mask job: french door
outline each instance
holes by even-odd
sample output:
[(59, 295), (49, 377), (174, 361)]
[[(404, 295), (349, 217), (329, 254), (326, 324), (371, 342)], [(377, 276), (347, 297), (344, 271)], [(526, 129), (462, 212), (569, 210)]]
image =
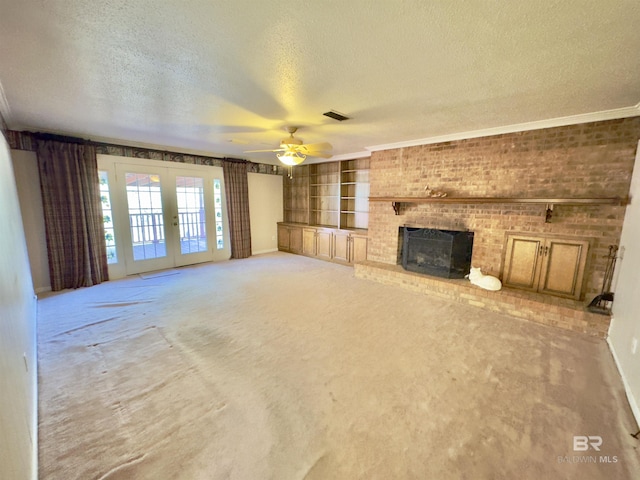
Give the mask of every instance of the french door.
[(118, 266), (110, 266), (110, 276), (112, 270), (118, 270), (127, 275), (228, 258), (226, 224), (223, 212), (223, 181), (221, 168), (209, 167), (183, 166), (179, 164), (168, 166), (166, 162), (143, 161), (137, 162), (127, 158), (125, 162), (115, 162), (107, 167), (111, 174), (109, 184), (115, 239), (115, 243), (118, 247)]

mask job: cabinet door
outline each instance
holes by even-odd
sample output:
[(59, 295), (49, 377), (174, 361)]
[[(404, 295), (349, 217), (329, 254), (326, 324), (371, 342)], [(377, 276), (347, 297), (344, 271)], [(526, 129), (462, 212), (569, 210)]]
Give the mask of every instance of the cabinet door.
[(539, 237), (509, 236), (507, 243), (505, 261), (503, 273), (503, 282), (505, 286), (510, 286), (528, 290), (536, 291), (538, 288), (538, 284), (541, 267), (541, 257), (543, 250), (544, 239)]
[(348, 232), (337, 231), (333, 235), (333, 259), (341, 262), (348, 263), (349, 261), (349, 256), (350, 236)]
[(585, 241), (558, 239), (547, 239), (544, 248), (544, 253), (542, 259), (541, 276), (538, 290), (542, 293), (547, 293), (576, 299), (580, 298), (589, 243)]
[(303, 231), (302, 227), (289, 227), (289, 252), (298, 254), (302, 253), (303, 247)]
[(333, 234), (331, 230), (318, 229), (316, 233), (316, 257), (328, 260), (332, 258), (332, 238)]
[(352, 235), (351, 238), (350, 258), (350, 262), (354, 263), (367, 260), (367, 254), (368, 238), (365, 236), (356, 235)]
[(282, 251), (289, 251), (290, 240), (289, 239), (289, 228), (283, 225), (277, 225), (278, 245), (278, 249)]
[(303, 228), (302, 231), (302, 253), (306, 255), (315, 256), (316, 254), (316, 229), (310, 228)]

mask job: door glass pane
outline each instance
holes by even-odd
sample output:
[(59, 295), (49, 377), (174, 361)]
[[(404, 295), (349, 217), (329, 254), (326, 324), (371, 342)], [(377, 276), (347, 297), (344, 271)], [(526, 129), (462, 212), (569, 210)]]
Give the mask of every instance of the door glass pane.
[(214, 204), (215, 208), (214, 213), (215, 217), (216, 239), (216, 248), (219, 250), (224, 248), (223, 229), (222, 204), (222, 200), (221, 183), (219, 179), (214, 179)]
[(162, 207), (160, 179), (159, 175), (150, 174), (126, 173), (127, 196), (134, 261), (157, 258), (166, 256), (165, 232)]
[(207, 240), (205, 216), (204, 195), (204, 182), (202, 178), (198, 177), (188, 177), (176, 176), (176, 187), (178, 214), (178, 220), (180, 232), (180, 238), (181, 254), (186, 254), (207, 251)]
[(108, 179), (108, 175), (106, 171), (99, 171), (99, 177), (101, 202), (103, 217), (105, 240), (106, 246), (107, 260), (108, 264), (118, 263), (116, 248), (113, 220), (113, 214), (110, 197)]

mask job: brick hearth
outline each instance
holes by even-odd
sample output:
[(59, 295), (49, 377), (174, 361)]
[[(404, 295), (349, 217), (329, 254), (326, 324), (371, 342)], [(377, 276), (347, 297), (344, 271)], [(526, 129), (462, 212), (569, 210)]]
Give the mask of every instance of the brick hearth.
[(366, 261), (355, 265), (355, 277), (372, 280), (383, 284), (392, 285), (466, 304), (526, 320), (600, 337), (606, 337), (610, 322), (610, 316), (595, 314), (587, 311), (585, 303), (556, 297), (504, 288), (497, 292), (487, 291), (471, 284), (468, 280), (446, 279), (429, 276), (406, 271), (400, 266), (371, 261)]

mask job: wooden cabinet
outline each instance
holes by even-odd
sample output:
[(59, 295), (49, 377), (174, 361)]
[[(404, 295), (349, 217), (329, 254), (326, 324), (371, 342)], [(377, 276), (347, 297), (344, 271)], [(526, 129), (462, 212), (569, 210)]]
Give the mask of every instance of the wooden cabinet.
[[(365, 230), (355, 231), (309, 226), (294, 226), (278, 223), (278, 242), (279, 250), (301, 254), (319, 259), (348, 264), (366, 260), (367, 254), (368, 239)], [(294, 252), (291, 247), (291, 240), (295, 236), (296, 248)]]
[(293, 178), (284, 179), (284, 221), (278, 224), (278, 250), (297, 253), (317, 258), (347, 264), (366, 260), (368, 241), (366, 232), (369, 216), (369, 158), (356, 159), (321, 163), (294, 167)]
[(351, 236), (349, 232), (341, 230), (339, 230), (333, 233), (333, 259), (340, 262), (346, 263), (350, 263), (350, 252)]
[(315, 256), (322, 259), (327, 260), (331, 260), (333, 257), (333, 231), (330, 229), (317, 229), (316, 234), (316, 252)]
[(365, 234), (342, 230), (339, 230), (334, 233), (333, 240), (333, 260), (344, 263), (353, 264), (357, 262), (367, 260), (367, 255), (368, 239)]
[(368, 238), (366, 235), (358, 234), (351, 234), (350, 257), (349, 263), (356, 263), (367, 259)]
[(315, 256), (316, 254), (316, 228), (303, 228), (303, 245), (302, 252), (304, 255)]
[(503, 272), (503, 284), (508, 287), (512, 287), (569, 298), (580, 299), (589, 245), (589, 241), (567, 238), (556, 238), (536, 236), (514, 235), (508, 237), (505, 252), (505, 258)]
[(296, 226), (279, 223), (277, 228), (278, 236), (278, 250), (299, 254), (303, 252), (303, 230), (302, 226)]

